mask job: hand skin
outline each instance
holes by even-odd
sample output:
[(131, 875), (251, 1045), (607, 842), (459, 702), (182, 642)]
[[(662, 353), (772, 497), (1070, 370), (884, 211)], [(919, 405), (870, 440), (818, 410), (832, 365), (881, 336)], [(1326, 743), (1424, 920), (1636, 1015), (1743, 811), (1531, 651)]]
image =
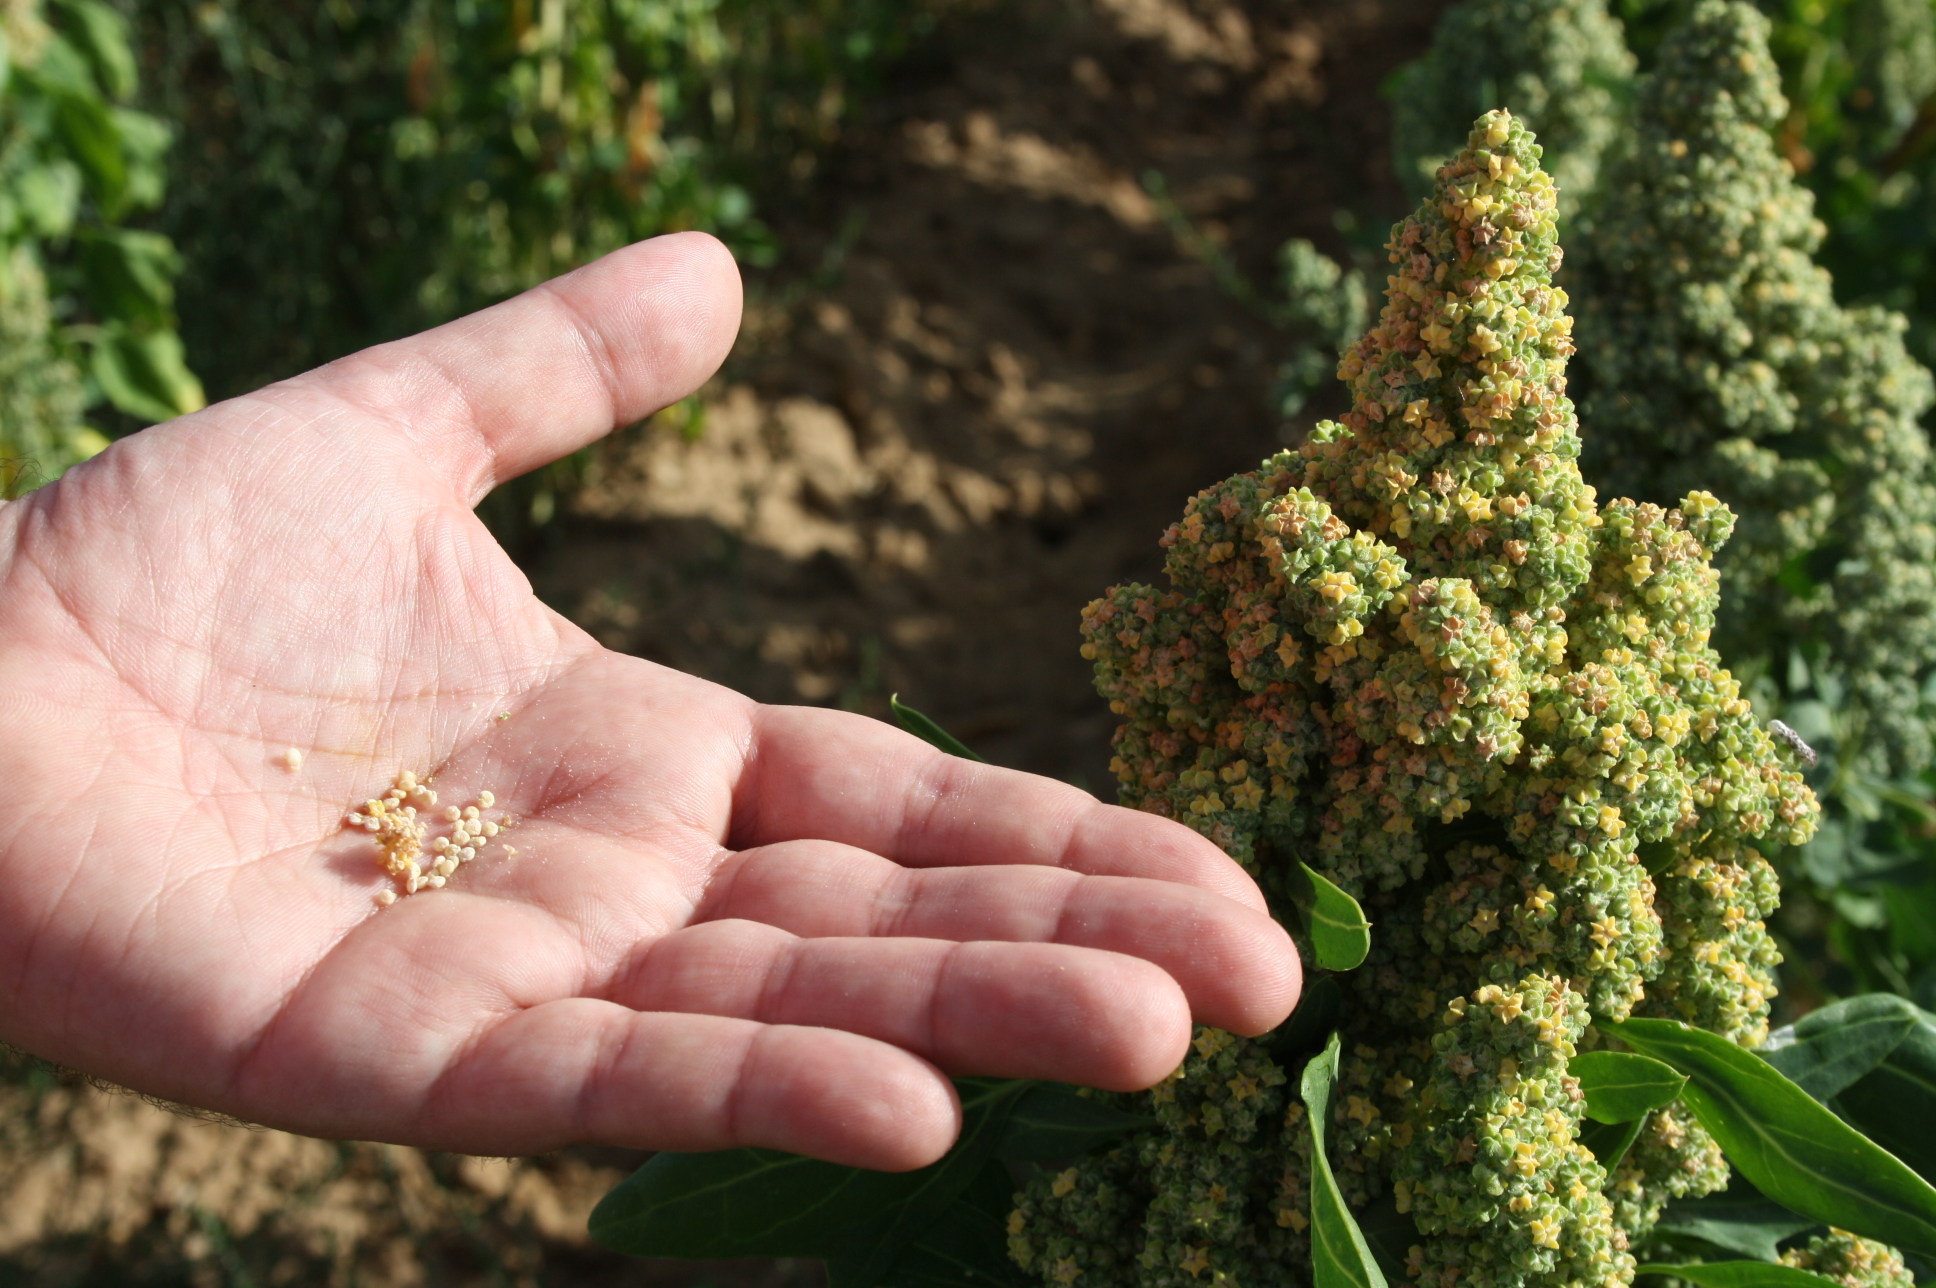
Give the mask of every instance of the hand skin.
[[(1283, 1021), (1301, 986), (1296, 952), (1243, 872), (1195, 832), (1044, 779), (948, 757), (882, 722), (828, 710), (760, 705), (726, 689), (602, 647), (542, 603), (471, 510), (490, 489), (690, 393), (719, 366), (739, 326), (740, 285), (731, 257), (710, 237), (685, 233), (638, 244), (499, 306), (132, 436), (0, 513), (0, 1038), (134, 1089), (301, 1133), (514, 1156), (586, 1141), (681, 1151), (757, 1145), (895, 1171), (939, 1158), (960, 1126), (949, 1074), (1040, 1077), (1126, 1090), (1154, 1084), (1181, 1061), (1194, 1019), (1251, 1035)], [(343, 819), (405, 768), (433, 778), (445, 805), (489, 790), (524, 823), (444, 888), (382, 906), (375, 842)]]

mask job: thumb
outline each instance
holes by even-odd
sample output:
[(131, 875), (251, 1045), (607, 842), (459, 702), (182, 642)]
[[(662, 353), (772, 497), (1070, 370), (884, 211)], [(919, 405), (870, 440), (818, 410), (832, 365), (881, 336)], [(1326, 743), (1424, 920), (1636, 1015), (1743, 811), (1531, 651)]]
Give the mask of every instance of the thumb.
[(319, 393), (387, 423), (411, 440), (412, 450), (473, 505), (498, 484), (554, 460), (690, 394), (715, 372), (732, 347), (742, 313), (741, 284), (731, 253), (712, 236), (691, 231), (642, 241), (496, 305), (421, 334), (361, 351), (257, 394), (257, 398), (306, 400)]

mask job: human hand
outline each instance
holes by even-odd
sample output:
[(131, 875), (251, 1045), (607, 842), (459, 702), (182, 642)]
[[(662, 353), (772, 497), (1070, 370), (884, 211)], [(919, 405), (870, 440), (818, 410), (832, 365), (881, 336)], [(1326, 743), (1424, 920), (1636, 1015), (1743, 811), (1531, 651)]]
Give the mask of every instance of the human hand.
[[(0, 1039), (139, 1090), (298, 1132), (518, 1155), (583, 1140), (687, 1151), (756, 1144), (891, 1170), (932, 1162), (952, 1141), (959, 1113), (946, 1073), (1044, 1077), (1124, 1090), (1154, 1083), (1182, 1058), (1192, 1019), (1252, 1034), (1283, 1020), (1300, 987), (1296, 953), (1244, 873), (1194, 832), (1036, 777), (950, 758), (882, 723), (842, 712), (759, 705), (721, 687), (603, 648), (541, 603), (471, 510), (491, 488), (684, 396), (718, 367), (739, 325), (738, 274), (718, 242), (690, 233), (636, 245), (492, 309), (132, 436), (0, 513)], [(343, 819), (406, 768), (434, 779), (446, 804), (489, 790), (520, 822), (514, 858), (495, 847), (440, 889), (379, 907), (385, 877), (370, 838)]]

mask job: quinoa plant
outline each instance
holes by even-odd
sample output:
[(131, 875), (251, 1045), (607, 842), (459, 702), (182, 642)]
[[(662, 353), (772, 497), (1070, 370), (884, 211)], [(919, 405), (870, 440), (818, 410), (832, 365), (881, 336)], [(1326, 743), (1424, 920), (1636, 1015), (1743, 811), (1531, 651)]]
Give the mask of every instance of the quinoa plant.
[[(819, 1255), (839, 1288), (1108, 1288), (1618, 1285), (1649, 1273), (1716, 1288), (1779, 1281), (1788, 1287), (1896, 1288), (1897, 1250), (1936, 1257), (1936, 1190), (1906, 1161), (1936, 1172), (1936, 1019), (1893, 995), (1830, 1007), (1766, 1042), (1777, 952), (1763, 924), (1778, 896), (1766, 851), (1807, 841), (1819, 808), (1792, 762), (1799, 748), (1765, 730), (1710, 643), (1721, 585), (1710, 560), (1734, 525), (1722, 502), (1693, 490), (1675, 508), (1599, 497), (1582, 479), (1565, 371), (1574, 341), (1557, 268), (1556, 190), (1523, 123), (1501, 110), (1482, 116), (1424, 204), (1391, 232), (1385, 309), (1340, 363), (1354, 406), (1303, 444), (1198, 494), (1163, 537), (1169, 586), (1120, 585), (1083, 611), (1084, 651), (1122, 724), (1114, 739), (1121, 800), (1192, 826), (1254, 873), (1311, 960), (1308, 994), (1285, 1026), (1257, 1040), (1199, 1028), (1184, 1063), (1150, 1092), (1118, 1095), (996, 1078), (961, 1079), (962, 1139), (934, 1166), (892, 1177), (756, 1150), (656, 1157), (598, 1205), (591, 1233), (609, 1247), (651, 1256)], [(1732, 1166), (1766, 1198), (1747, 1215), (1697, 1205), (1728, 1183)], [(900, 715), (937, 746), (965, 750), (911, 712)]]
[(1933, 401), (1931, 375), (1904, 351), (1902, 317), (1878, 308), (1838, 305), (1829, 274), (1813, 261), (1824, 230), (1772, 135), (1787, 115), (1761, 14), (1746, 4), (1706, 0), (1660, 46), (1657, 69), (1641, 84), (1632, 149), (1608, 173), (1571, 271), (1579, 303), (1586, 475), (1613, 491), (1659, 502), (1699, 480), (1743, 517), (1719, 563), (1725, 588), (1714, 641), (1736, 671), (1758, 678), (1757, 692), (1821, 746), (1827, 758), (1817, 777), (1832, 817), (1806, 867), (1825, 887), (1898, 868), (1924, 878), (1911, 825), (1927, 813), (1884, 806), (1921, 790), (1905, 781), (1931, 765), (1933, 715), (1923, 687), (1936, 663), (1936, 467), (1921, 420)]
[[(1763, 1036), (1776, 956), (1763, 927), (1776, 887), (1760, 847), (1799, 843), (1813, 831), (1816, 804), (1709, 645), (1718, 582), (1708, 562), (1734, 521), (1714, 497), (1694, 491), (1674, 510), (1621, 500), (1602, 508), (1577, 470), (1578, 436), (1564, 372), (1573, 345), (1557, 268), (1556, 190), (1523, 123), (1497, 112), (1482, 119), (1420, 210), (1393, 231), (1385, 311), (1340, 365), (1355, 402), (1345, 421), (1321, 423), (1306, 444), (1197, 496), (1164, 538), (1170, 589), (1122, 585), (1084, 612), (1085, 652), (1123, 725), (1115, 740), (1122, 801), (1192, 825), (1257, 873), (1283, 908), (1294, 902), (1299, 859), (1365, 902), (1377, 930), (1369, 963), (1345, 984), (1339, 1182), (1358, 1203), (1389, 1193), (1419, 1232), (1411, 1274), (1505, 1283), (1624, 1279), (1625, 1250), (1667, 1198), (1724, 1184), (1718, 1150), (1696, 1125), (1650, 1136), (1615, 1183), (1580, 1140), (1581, 1106), (1565, 1078), (1595, 1016), (1674, 1015), (1749, 1044)], [(1027, 1191), (1014, 1251), (1049, 1282), (1182, 1283), (1192, 1258), (1246, 1283), (1309, 1258), (1304, 1126), (1267, 1111), (1283, 1075), (1261, 1045), (1211, 1037), (1148, 1106), (1169, 1130), (1136, 1145), (1145, 1191), (1125, 1200), (1121, 1150)]]
[(1635, 61), (1623, 40), (1620, 22), (1610, 15), (1605, 0), (1465, 0), (1442, 15), (1427, 55), (1401, 73), (1393, 97), (1393, 152), (1400, 179), (1414, 195), (1430, 190), (1438, 167), (1462, 146), (1466, 124), (1479, 112), (1502, 107), (1512, 111), (1544, 140), (1547, 170), (1553, 175), (1567, 213), (1593, 188), (1602, 157), (1620, 135)]

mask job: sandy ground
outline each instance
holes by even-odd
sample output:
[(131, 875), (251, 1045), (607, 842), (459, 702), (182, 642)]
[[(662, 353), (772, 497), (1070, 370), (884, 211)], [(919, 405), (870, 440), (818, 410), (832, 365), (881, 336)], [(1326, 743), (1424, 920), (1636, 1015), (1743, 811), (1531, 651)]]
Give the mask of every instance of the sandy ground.
[[(1145, 180), (1155, 171), (1181, 215), (1260, 287), (1284, 238), (1303, 235), (1342, 255), (1336, 209), (1377, 225), (1399, 213), (1378, 83), (1424, 46), (1438, 1), (1339, 0), (1237, 5), (1215, 0), (1015, 0), (952, 24), (912, 58), (776, 224), (790, 258), (751, 279), (748, 328), (727, 370), (706, 392), (702, 433), (689, 437), (672, 416), (611, 439), (526, 561), (539, 594), (609, 644), (774, 701), (834, 705), (882, 716), (891, 691), (936, 716), (990, 759), (1106, 791), (1109, 720), (1075, 651), (1078, 610), (1113, 581), (1157, 575), (1156, 538), (1190, 492), (1252, 463), (1297, 434), (1268, 405), (1275, 369), (1293, 342), (1232, 297), (1179, 241)], [(44, 1285), (689, 1285), (693, 1288), (811, 1288), (821, 1277), (813, 1263), (664, 1264), (628, 1261), (586, 1245), (588, 1210), (639, 1158), (596, 1149), (525, 1161), (478, 1160), (386, 1146), (332, 1143), (192, 1119), (19, 1062), (0, 1075), (0, 1283)]]

